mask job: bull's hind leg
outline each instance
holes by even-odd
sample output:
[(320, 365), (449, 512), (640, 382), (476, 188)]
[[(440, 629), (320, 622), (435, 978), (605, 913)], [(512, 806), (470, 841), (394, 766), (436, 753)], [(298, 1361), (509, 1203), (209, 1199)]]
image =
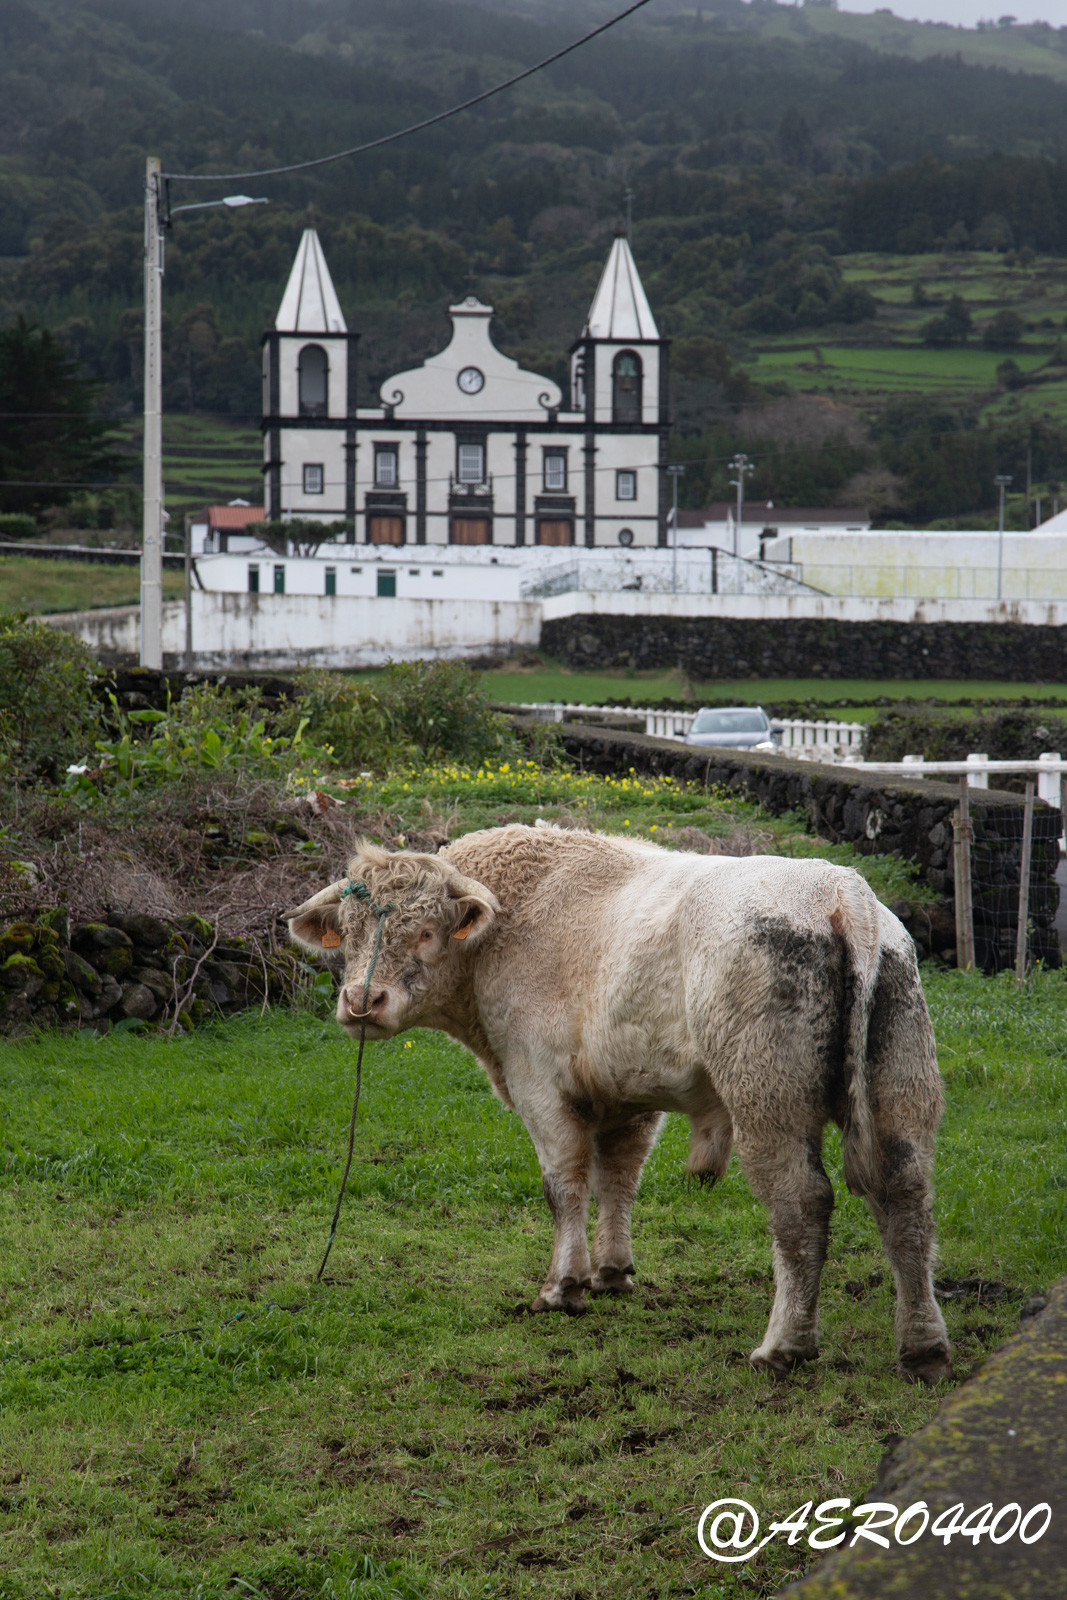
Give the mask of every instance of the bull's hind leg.
[(868, 1065), (872, 1131), (869, 1159), (860, 1163), (858, 1188), (865, 1196), (876, 1221), (896, 1284), (896, 1339), (900, 1372), (907, 1378), (932, 1384), (952, 1371), (947, 1329), (933, 1292), (932, 1271), (935, 1248), (931, 1178), (936, 1133), (944, 1104), (932, 1032), (913, 957), (890, 950), (883, 953), (869, 1028)]
[(738, 1134), (737, 1152), (748, 1181), (769, 1212), (775, 1271), (775, 1295), (770, 1320), (762, 1343), (751, 1353), (750, 1360), (757, 1369), (780, 1375), (818, 1354), (817, 1313), (820, 1278), (826, 1255), (834, 1192), (821, 1163), (821, 1135), (768, 1130), (758, 1140)]
[(895, 1333), (901, 1374), (915, 1381), (933, 1384), (951, 1372), (950, 1346), (945, 1322), (933, 1294), (932, 1267), (935, 1245), (929, 1177), (930, 1161), (904, 1139), (879, 1139), (879, 1172), (875, 1175), (876, 1191), (867, 1197), (893, 1272), (896, 1289)]
[(597, 1206), (597, 1223), (593, 1245), (593, 1270), (591, 1288), (594, 1293), (626, 1293), (632, 1290), (633, 1265), (630, 1232), (630, 1213), (640, 1180), (642, 1170), (664, 1119), (660, 1112), (641, 1113), (623, 1126), (597, 1131), (594, 1142), (595, 1157), (592, 1178), (593, 1193)]

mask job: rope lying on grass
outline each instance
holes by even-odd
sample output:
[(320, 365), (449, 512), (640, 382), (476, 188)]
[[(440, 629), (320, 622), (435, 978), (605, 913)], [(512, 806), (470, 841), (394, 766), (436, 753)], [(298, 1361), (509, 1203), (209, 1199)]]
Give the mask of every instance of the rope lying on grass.
[(347, 1158), (324, 1255), (316, 1276), (316, 1282), (321, 1280), (336, 1235), (342, 1203), (353, 1159), (356, 1120), (361, 1088), (361, 1072), (366, 1033), (366, 1019), (369, 1014), (368, 1003), (372, 978), (380, 947), (385, 918), (398, 908), (392, 902), (383, 907), (376, 904), (367, 885), (360, 881), (350, 881), (341, 892), (341, 900), (352, 894), (367, 904), (372, 913), (378, 916), (377, 932), (365, 982), (359, 1015), (361, 1024), (356, 1070), (356, 1085), (350, 1121)]

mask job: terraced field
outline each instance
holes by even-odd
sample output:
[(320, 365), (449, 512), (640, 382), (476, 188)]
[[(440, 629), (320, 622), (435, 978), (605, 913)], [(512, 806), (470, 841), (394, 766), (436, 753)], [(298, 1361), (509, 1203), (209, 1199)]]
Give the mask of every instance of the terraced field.
[[(821, 342), (815, 329), (802, 343), (795, 333), (755, 340), (753, 374), (762, 383), (786, 383), (791, 389), (851, 399), (863, 409), (882, 404), (895, 394), (943, 395), (956, 401), (984, 401), (984, 419), (1025, 410), (1067, 420), (1067, 349), (1060, 344), (1065, 326), (1064, 263), (1059, 257), (1039, 256), (1027, 261), (1014, 254), (962, 252), (911, 256), (858, 254), (840, 258), (846, 281), (867, 288), (878, 302), (877, 319)], [(923, 325), (944, 312), (952, 296), (959, 295), (972, 316), (973, 330), (965, 344), (942, 349), (922, 343)], [(1026, 329), (1022, 342), (1015, 350), (989, 349), (981, 343), (984, 326), (1004, 308), (1016, 312)], [(998, 388), (997, 368), (1009, 356), (1030, 381), (1023, 388), (1007, 391)]]
[[(180, 532), (185, 514), (202, 510), (208, 504), (225, 503), (238, 498), (262, 505), (262, 445), (259, 427), (218, 418), (171, 414), (164, 416), (164, 484), (166, 508), (171, 518), (171, 528)], [(125, 435), (131, 445), (140, 452), (142, 432), (139, 421)]]

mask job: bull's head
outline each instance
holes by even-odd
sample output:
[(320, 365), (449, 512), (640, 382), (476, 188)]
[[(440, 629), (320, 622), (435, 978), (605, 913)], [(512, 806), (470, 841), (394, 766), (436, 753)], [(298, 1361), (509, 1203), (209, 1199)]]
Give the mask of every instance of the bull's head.
[[(347, 877), (326, 887), (287, 916), (293, 941), (312, 951), (335, 951), (344, 960), (344, 975), (338, 999), (337, 1021), (354, 1035), (364, 1021), (369, 1039), (387, 1039), (435, 1010), (456, 987), (456, 965), (487, 934), (500, 907), (492, 892), (439, 857), (411, 852), (391, 853), (365, 843), (349, 863)], [(381, 939), (369, 989), (367, 975), (379, 927), (379, 916), (371, 905), (396, 907), (382, 922)], [(354, 883), (366, 884), (369, 901), (345, 890)]]

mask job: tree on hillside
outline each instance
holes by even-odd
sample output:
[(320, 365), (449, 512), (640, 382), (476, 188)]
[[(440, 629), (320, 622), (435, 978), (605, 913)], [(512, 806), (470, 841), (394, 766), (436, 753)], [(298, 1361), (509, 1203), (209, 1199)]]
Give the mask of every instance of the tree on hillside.
[(99, 385), (79, 374), (78, 365), (52, 333), (20, 317), (0, 332), (0, 413), (4, 417), (0, 435), (0, 505), (7, 511), (37, 511), (46, 505), (67, 504), (79, 489), (114, 478), (123, 464), (113, 450), (114, 438), (108, 423), (93, 415)]

